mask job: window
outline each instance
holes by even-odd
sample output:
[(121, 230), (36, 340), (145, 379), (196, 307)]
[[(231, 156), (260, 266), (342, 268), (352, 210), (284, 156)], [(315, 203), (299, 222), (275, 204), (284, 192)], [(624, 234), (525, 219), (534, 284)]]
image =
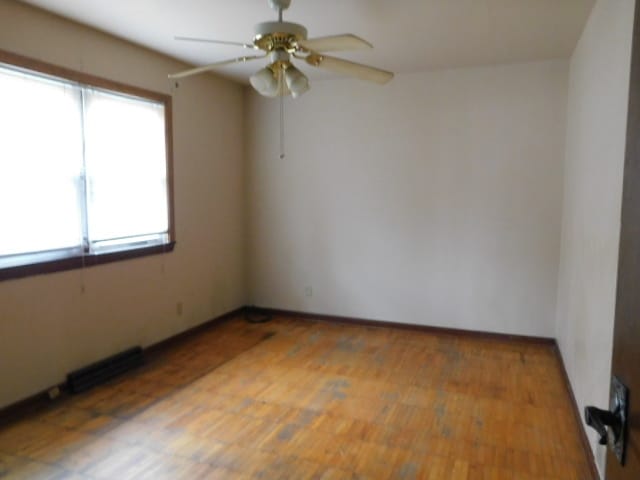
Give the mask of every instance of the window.
[(74, 268), (155, 253), (171, 251), (173, 247), (171, 180), (170, 97), (46, 65), (0, 51), (0, 279)]

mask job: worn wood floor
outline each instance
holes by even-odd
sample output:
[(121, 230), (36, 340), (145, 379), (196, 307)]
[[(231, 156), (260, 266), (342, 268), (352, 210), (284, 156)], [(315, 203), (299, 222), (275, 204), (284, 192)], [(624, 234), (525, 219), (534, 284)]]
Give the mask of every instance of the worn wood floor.
[(0, 428), (0, 477), (39, 479), (282, 479), (519, 479), (583, 480), (591, 478), (559, 365), (550, 345), (381, 328), (329, 324), (298, 319), (275, 318), (271, 323), (255, 325), (238, 318), (191, 338), (151, 360), (145, 367), (103, 387), (61, 401), (47, 410)]

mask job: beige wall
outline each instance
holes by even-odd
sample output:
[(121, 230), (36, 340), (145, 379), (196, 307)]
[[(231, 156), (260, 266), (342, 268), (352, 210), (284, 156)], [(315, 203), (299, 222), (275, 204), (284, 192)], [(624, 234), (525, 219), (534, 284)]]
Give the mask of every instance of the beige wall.
[[(635, 0), (598, 0), (570, 63), (567, 140), (564, 191), (564, 206), (557, 317), (557, 337), (580, 410), (587, 404), (603, 407), (608, 404), (617, 271), (623, 173), (626, 133), (632, 33)], [(595, 431), (588, 430), (599, 468), (604, 472), (605, 448), (597, 445)]]
[[(517, 334), (554, 336), (558, 261), (559, 255), (568, 63), (560, 61), (444, 71), (398, 76), (384, 88), (347, 79), (315, 82), (310, 93), (296, 101), (286, 100), (286, 158), (278, 159), (278, 103), (247, 91), (246, 99), (250, 301), (255, 305), (383, 320)], [(312, 287), (312, 296), (305, 295), (305, 287)]]
[[(0, 408), (63, 380), (69, 371), (133, 345), (148, 345), (245, 304), (243, 273), (244, 202), (243, 179), (243, 94), (240, 86), (211, 76), (203, 76), (185, 82), (174, 94), (174, 159), (177, 244), (174, 253), (74, 271), (0, 282)], [(0, 5), (0, 48), (85, 72), (138, 86), (169, 93), (167, 73), (184, 68), (178, 62), (10, 0), (1, 0)], [(184, 312), (178, 316), (176, 302), (183, 302)]]

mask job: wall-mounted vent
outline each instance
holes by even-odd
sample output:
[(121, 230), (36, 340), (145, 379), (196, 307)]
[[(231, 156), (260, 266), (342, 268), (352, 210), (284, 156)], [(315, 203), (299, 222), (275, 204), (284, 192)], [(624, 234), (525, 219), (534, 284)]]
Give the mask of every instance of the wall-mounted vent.
[(76, 393), (84, 391), (103, 383), (123, 373), (141, 365), (144, 360), (143, 352), (142, 348), (138, 346), (127, 350), (72, 372), (67, 375), (67, 387), (71, 393)]

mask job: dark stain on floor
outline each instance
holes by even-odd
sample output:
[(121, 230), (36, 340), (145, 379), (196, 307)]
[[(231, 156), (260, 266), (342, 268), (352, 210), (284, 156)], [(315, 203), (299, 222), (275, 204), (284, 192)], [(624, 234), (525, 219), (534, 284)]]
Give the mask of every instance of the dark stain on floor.
[(286, 442), (290, 441), (300, 428), (297, 425), (289, 423), (284, 426), (279, 432), (277, 437), (279, 441)]

